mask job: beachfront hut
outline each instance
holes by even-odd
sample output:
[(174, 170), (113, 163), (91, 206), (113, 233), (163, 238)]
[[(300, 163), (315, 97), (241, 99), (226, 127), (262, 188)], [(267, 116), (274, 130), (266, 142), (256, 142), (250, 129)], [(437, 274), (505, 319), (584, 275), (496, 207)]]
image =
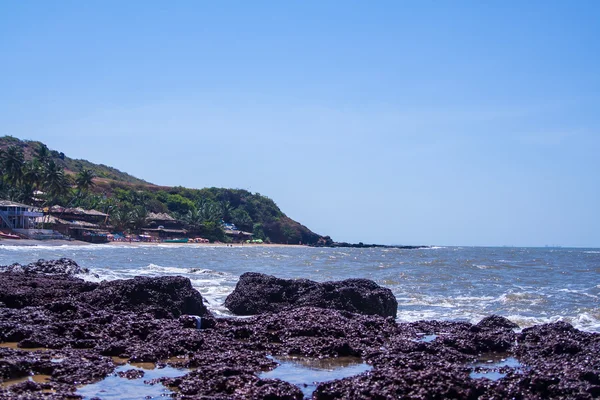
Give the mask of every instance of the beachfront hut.
[(51, 228), (63, 235), (68, 236), (74, 239), (86, 241), (94, 243), (102, 243), (107, 241), (106, 230), (102, 225), (80, 220), (68, 220), (49, 215), (42, 217), (38, 217), (36, 221), (38, 225), (42, 225), (48, 228)]
[(98, 224), (106, 224), (108, 219), (109, 215), (96, 210), (86, 210), (82, 208), (66, 208), (58, 205), (54, 205), (47, 210), (48, 214), (52, 216), (57, 217), (64, 220), (77, 221), (83, 221)]
[(36, 207), (14, 202), (7, 200), (0, 200), (0, 229), (17, 230), (26, 230), (34, 228), (35, 224), (35, 218), (43, 216), (41, 210)]
[(252, 239), (253, 235), (252, 233), (246, 232), (239, 230), (225, 229), (224, 231), (227, 236), (234, 242), (244, 242)]
[(149, 236), (155, 239), (159, 239), (163, 240), (172, 239), (183, 238), (187, 237), (187, 230), (183, 229), (172, 229), (166, 228), (162, 227), (156, 228), (143, 228), (142, 231), (144, 234)]
[(82, 226), (71, 226), (69, 229), (70, 235), (73, 239), (78, 240), (85, 241), (91, 243), (106, 243), (109, 241), (108, 238), (109, 232), (99, 228), (94, 228)]
[(181, 230), (183, 225), (182, 223), (166, 213), (159, 213), (149, 212), (146, 221), (146, 227), (149, 228), (159, 229), (160, 227), (168, 229), (172, 229)]

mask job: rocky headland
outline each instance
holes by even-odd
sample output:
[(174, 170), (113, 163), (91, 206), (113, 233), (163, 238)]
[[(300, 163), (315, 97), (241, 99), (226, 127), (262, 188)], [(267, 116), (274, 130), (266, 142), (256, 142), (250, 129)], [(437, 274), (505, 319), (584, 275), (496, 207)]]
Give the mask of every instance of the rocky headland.
[[(561, 322), (518, 330), (516, 325), (501, 316), (491, 316), (476, 324), (463, 322), (429, 321), (397, 323), (392, 315), (343, 308), (352, 302), (334, 289), (329, 291), (307, 282), (307, 298), (330, 297), (333, 301), (306, 302), (301, 295), (289, 295), (282, 309), (259, 309), (257, 315), (246, 318), (214, 318), (188, 279), (180, 277), (143, 278), (96, 283), (77, 278), (74, 274), (86, 274), (69, 259), (31, 265), (2, 267), (0, 274), (0, 399), (77, 399), (83, 396), (77, 391), (83, 386), (113, 376), (168, 388), (172, 398), (249, 399), (303, 399), (302, 389), (283, 380), (261, 378), (260, 373), (278, 367), (274, 357), (293, 355), (318, 359), (354, 357), (370, 365), (369, 370), (354, 376), (318, 384), (312, 395), (314, 399), (591, 399), (600, 397), (600, 335), (581, 331)], [(163, 377), (144, 381), (144, 372), (126, 366), (141, 363), (153, 363), (159, 372), (168, 367), (186, 368), (179, 377)], [(267, 293), (282, 294), (281, 287), (288, 284), (275, 280), (272, 287), (264, 277), (264, 289), (253, 288), (268, 301)], [(384, 291), (365, 283), (365, 288), (379, 295), (373, 297), (375, 303), (386, 297)], [(346, 287), (363, 294), (361, 286), (346, 283), (337, 287), (341, 293)], [(125, 362), (126, 370), (116, 370)], [(515, 360), (501, 364), (496, 360)]]
[(407, 250), (416, 249), (428, 248), (431, 246), (421, 245), (394, 245), (372, 244), (365, 243), (361, 242), (357, 243), (341, 242), (337, 242), (333, 241), (330, 236), (322, 236), (314, 243), (310, 244), (310, 246), (315, 247), (347, 248), (376, 248), (399, 249), (403, 249)]

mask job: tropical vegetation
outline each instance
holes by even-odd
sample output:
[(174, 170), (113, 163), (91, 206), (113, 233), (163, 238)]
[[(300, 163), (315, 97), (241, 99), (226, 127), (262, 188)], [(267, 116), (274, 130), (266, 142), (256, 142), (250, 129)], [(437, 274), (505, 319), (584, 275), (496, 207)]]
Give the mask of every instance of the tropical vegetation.
[(83, 160), (73, 160), (37, 141), (24, 141), (8, 136), (0, 137), (0, 198), (45, 207), (57, 204), (67, 207), (79, 207), (101, 211), (110, 215), (110, 224), (116, 232), (139, 232), (147, 223), (152, 214), (166, 214), (183, 223), (190, 236), (222, 241), (227, 241), (222, 222), (235, 224), (240, 230), (253, 233), (253, 238), (278, 243), (316, 243), (320, 236), (285, 215), (269, 197), (239, 189), (212, 188), (192, 189), (181, 187), (167, 187), (154, 185), (113, 168)]

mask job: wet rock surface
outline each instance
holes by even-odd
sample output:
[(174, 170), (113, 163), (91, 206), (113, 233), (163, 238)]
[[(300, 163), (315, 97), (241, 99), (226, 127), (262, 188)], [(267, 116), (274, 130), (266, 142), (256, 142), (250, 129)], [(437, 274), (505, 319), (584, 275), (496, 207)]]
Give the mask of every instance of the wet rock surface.
[(145, 374), (144, 371), (136, 369), (131, 369), (126, 371), (118, 372), (118, 376), (122, 378), (130, 379), (138, 379), (143, 378)]
[(264, 274), (248, 272), (242, 275), (234, 290), (226, 299), (225, 306), (236, 315), (252, 315), (276, 312), (302, 307), (315, 307), (340, 310), (369, 315), (396, 316), (398, 303), (390, 289), (379, 286), (375, 282), (365, 279), (350, 279), (339, 281), (321, 283), (305, 279), (283, 279)]
[[(269, 356), (294, 355), (317, 358), (351, 356), (359, 357), (373, 367), (370, 371), (344, 379), (320, 383), (313, 394), (314, 399), (500, 399), (591, 399), (600, 397), (600, 335), (579, 331), (565, 323), (546, 324), (515, 332), (514, 325), (502, 317), (492, 316), (475, 325), (464, 322), (424, 321), (398, 324), (393, 318), (312, 307), (303, 307), (245, 318), (213, 318), (207, 310), (201, 319), (207, 321), (207, 326), (197, 330), (194, 318), (187, 316), (188, 311), (200, 311), (201, 295), (191, 293), (185, 279), (156, 278), (152, 280), (138, 279), (101, 284), (85, 282), (72, 276), (0, 272), (0, 301), (6, 305), (0, 308), (0, 399), (78, 399), (77, 386), (96, 382), (115, 373), (118, 361), (143, 362), (191, 369), (178, 378), (166, 377), (147, 382), (138, 369), (125, 370), (123, 378), (144, 384), (152, 383), (172, 388), (172, 398), (251, 399), (300, 399), (304, 396), (298, 387), (280, 380), (259, 378), (260, 373), (278, 366)], [(503, 378), (496, 380), (470, 377), (475, 361), (488, 354), (519, 359), (521, 368), (502, 367)], [(428, 341), (420, 340), (425, 334), (434, 339)], [(100, 300), (101, 294), (115, 298)], [(18, 383), (10, 380), (28, 378)]]

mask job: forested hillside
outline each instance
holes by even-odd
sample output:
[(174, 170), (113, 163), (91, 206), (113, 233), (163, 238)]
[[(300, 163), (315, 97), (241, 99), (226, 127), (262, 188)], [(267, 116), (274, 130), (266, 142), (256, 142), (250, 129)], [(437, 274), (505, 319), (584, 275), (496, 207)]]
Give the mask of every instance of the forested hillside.
[(226, 241), (221, 222), (233, 223), (241, 230), (253, 233), (255, 238), (277, 243), (297, 243), (314, 244), (321, 237), (285, 215), (273, 200), (260, 194), (238, 189), (212, 188), (197, 189), (157, 186), (108, 166), (70, 158), (61, 152), (49, 149), (45, 144), (37, 141), (24, 141), (10, 136), (0, 137), (0, 198), (41, 206), (58, 205), (98, 210), (110, 214), (110, 224), (118, 231), (138, 232), (146, 223), (150, 213), (166, 213), (184, 223), (190, 234), (206, 237), (212, 240)]

